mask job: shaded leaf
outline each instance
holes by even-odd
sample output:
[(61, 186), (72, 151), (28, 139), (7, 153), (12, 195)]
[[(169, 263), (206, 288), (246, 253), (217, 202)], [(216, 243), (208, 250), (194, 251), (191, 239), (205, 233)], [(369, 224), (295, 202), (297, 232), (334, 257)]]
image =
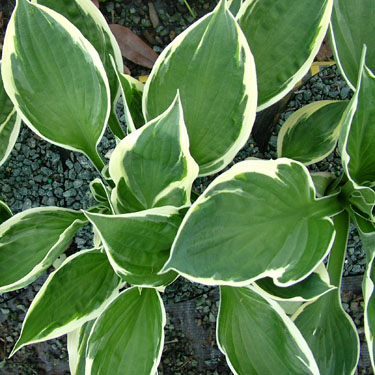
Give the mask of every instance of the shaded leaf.
[(373, 370), (375, 370), (375, 348), (374, 344), (375, 330), (375, 260), (375, 254), (373, 254), (372, 258), (368, 258), (366, 270), (363, 281), (364, 312), (364, 324), (365, 334), (369, 352), (371, 362)]
[(111, 303), (96, 321), (89, 336), (87, 348), (86, 375), (108, 374), (115, 375), (133, 375), (148, 374), (153, 375), (156, 371), (162, 352), (164, 340), (164, 328), (166, 319), (163, 303), (158, 292), (154, 289), (147, 288), (140, 290), (135, 287), (124, 291)]
[(256, 285), (264, 292), (268, 294), (273, 298), (277, 300), (306, 301), (315, 299), (328, 292), (333, 288), (329, 283), (329, 278), (326, 274), (325, 268), (323, 264), (321, 264), (318, 269), (305, 279), (298, 283), (287, 287), (280, 287), (274, 284), (271, 278), (266, 278), (257, 280)]
[(145, 120), (142, 111), (142, 102), (143, 84), (129, 75), (121, 74), (123, 73), (118, 72), (118, 79), (119, 79), (122, 92), (122, 97), (124, 105), (124, 112), (126, 124), (130, 132), (131, 132), (139, 128), (145, 124)]
[(257, 71), (259, 96), (258, 101), (258, 112), (277, 102), (291, 90), (295, 85), (308, 71), (321, 45), (328, 28), (333, 4), (333, 0), (296, 1), (292, 0), (267, 0), (257, 1), (247, 0), (242, 6), (238, 15), (238, 21), (245, 34), (255, 59)]
[(33, 300), (24, 320), (20, 337), (13, 349), (11, 356), (23, 346), (55, 338), (79, 328), (83, 324), (99, 316), (105, 305), (117, 295), (120, 281), (108, 261), (106, 255), (97, 250), (80, 252), (70, 257), (54, 272), (49, 276)]
[(311, 374), (318, 375), (319, 371), (312, 354), (301, 334), (290, 319), (286, 315), (278, 304), (261, 294), (252, 287), (235, 288), (231, 287), (221, 287), (221, 298), (217, 326), (217, 334), (219, 347), (226, 356), (229, 365), (234, 374), (245, 375), (272, 374), (288, 375), (293, 374)]
[(29, 284), (33, 281), (45, 270), (53, 263), (55, 259), (63, 253), (76, 233), (87, 221), (84, 215), (80, 212), (62, 208), (43, 207), (41, 208), (35, 208), (18, 213), (0, 225), (0, 292), (4, 292), (19, 289)]
[(255, 116), (257, 96), (255, 67), (252, 55), (244, 36), (233, 16), (226, 7), (226, 0), (221, 0), (215, 10), (195, 23), (176, 38), (163, 52), (156, 63), (145, 85), (143, 97), (143, 110), (146, 120), (152, 119), (166, 110), (179, 90), (184, 111), (184, 118), (189, 136), (191, 154), (200, 167), (200, 175), (207, 175), (223, 169), (234, 157), (247, 140), (250, 134)]
[(271, 277), (278, 286), (288, 286), (304, 279), (316, 268), (330, 250), (334, 236), (334, 228), (330, 216), (342, 211), (343, 207), (336, 195), (319, 199), (315, 198), (316, 193), (307, 169), (300, 163), (287, 159), (275, 160), (249, 160), (237, 164), (228, 171), (219, 176), (193, 204), (184, 218), (173, 245), (170, 257), (163, 270), (175, 269), (185, 277), (205, 284), (246, 285), (255, 280), (265, 277)]
[(127, 59), (137, 64), (151, 69), (153, 66), (158, 56), (158, 54), (150, 47), (139, 37), (133, 32), (128, 28), (124, 26), (116, 24), (110, 24), (109, 26), (117, 41), (119, 45), (122, 55)]

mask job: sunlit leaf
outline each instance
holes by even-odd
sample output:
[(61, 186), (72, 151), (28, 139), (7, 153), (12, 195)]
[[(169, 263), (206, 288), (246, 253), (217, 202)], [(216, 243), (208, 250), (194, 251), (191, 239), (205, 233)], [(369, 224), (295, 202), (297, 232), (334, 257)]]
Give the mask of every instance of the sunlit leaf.
[(173, 245), (170, 258), (163, 270), (174, 269), (189, 279), (207, 284), (246, 285), (250, 282), (265, 277), (272, 277), (278, 286), (288, 286), (302, 280), (314, 270), (329, 251), (334, 237), (334, 227), (329, 217), (344, 209), (337, 196), (333, 196), (317, 199), (313, 184), (306, 168), (300, 163), (287, 159), (272, 160), (250, 160), (239, 163), (218, 177), (194, 203), (185, 216)]
[(179, 207), (190, 203), (191, 186), (198, 173), (198, 167), (189, 151), (189, 140), (183, 118), (183, 112), (178, 94), (170, 107), (160, 116), (149, 122), (141, 128), (128, 135), (116, 148), (111, 157), (109, 165), (109, 172), (116, 186), (112, 193), (112, 201), (117, 213), (124, 213), (140, 211), (151, 208), (170, 205)]
[(200, 175), (211, 174), (222, 169), (227, 165), (246, 142), (250, 134), (255, 116), (257, 96), (255, 67), (252, 55), (244, 36), (234, 18), (226, 6), (226, 0), (221, 0), (215, 10), (198, 21), (177, 37), (173, 41), (163, 52), (155, 64), (150, 76), (146, 82), (143, 97), (143, 113), (148, 121), (166, 111), (179, 89), (184, 113), (184, 118), (189, 136), (191, 154), (200, 167)]
[(234, 374), (243, 375), (274, 374), (286, 375), (295, 374), (311, 374), (318, 375), (319, 372), (313, 356), (301, 334), (290, 319), (283, 311), (280, 306), (269, 298), (264, 296), (251, 287), (236, 288), (232, 287), (221, 287), (221, 299), (217, 325), (217, 334), (219, 347), (226, 356), (229, 365)]
[(55, 338), (79, 328), (83, 324), (97, 317), (103, 310), (105, 305), (118, 294), (118, 288), (120, 281), (108, 261), (106, 255), (97, 250), (91, 250), (80, 252), (68, 258), (56, 271), (51, 274), (33, 300), (24, 320), (20, 337), (12, 351), (12, 355), (22, 347), (26, 345)]
[(29, 284), (37, 278), (42, 272), (48, 268), (61, 253), (65, 250), (76, 233), (87, 221), (83, 213), (62, 208), (44, 207), (42, 208), (35, 208), (18, 213), (0, 225), (0, 292), (5, 292), (21, 288)]
[(165, 310), (159, 294), (156, 290), (151, 288), (139, 289), (135, 287), (126, 290), (111, 303), (96, 321), (89, 336), (87, 348), (86, 375), (110, 374), (115, 375), (154, 375), (161, 357), (164, 340)]
[(348, 0), (334, 0), (334, 4), (331, 21), (331, 42), (335, 56), (335, 59), (340, 68), (341, 72), (348, 83), (352, 88), (356, 87), (358, 74), (361, 69), (361, 54), (363, 43), (369, 47), (367, 58), (367, 64), (370, 69), (375, 70), (375, 50), (373, 47), (375, 44), (375, 25), (373, 21), (375, 17), (375, 4), (373, 0), (362, 0), (358, 1)]
[(31, 3), (26, 0), (19, 0), (8, 25), (3, 51), (2, 74), (6, 91), (24, 122), (37, 133), (51, 142), (69, 149), (84, 152), (100, 170), (103, 163), (97, 154), (96, 147), (104, 131), (109, 112), (109, 90), (107, 77), (97, 52), (82, 34), (64, 17), (46, 7)]
[(335, 148), (339, 137), (341, 124), (341, 118), (348, 104), (346, 101), (336, 101), (326, 100), (314, 102), (303, 107), (291, 115), (282, 126), (278, 136), (278, 143), (277, 145), (278, 157), (288, 157), (308, 165), (319, 162), (329, 155)]
[(333, 4), (333, 0), (298, 1), (292, 0), (264, 0), (260, 1), (246, 0), (242, 6), (238, 15), (238, 21), (245, 34), (255, 59), (257, 72), (259, 96), (258, 101), (258, 112), (277, 102), (291, 90), (296, 84), (308, 71), (321, 45), (327, 30), (330, 19)]
[(166, 286), (176, 279), (177, 275), (174, 271), (158, 276), (158, 273), (168, 258), (170, 253), (170, 249), (174, 238), (181, 222), (179, 212), (176, 208), (170, 207), (162, 207), (139, 212), (131, 214), (115, 215), (104, 215), (89, 213), (87, 211), (86, 215), (97, 231), (100, 237), (108, 256), (110, 262), (116, 273), (129, 283), (134, 285), (149, 286)]

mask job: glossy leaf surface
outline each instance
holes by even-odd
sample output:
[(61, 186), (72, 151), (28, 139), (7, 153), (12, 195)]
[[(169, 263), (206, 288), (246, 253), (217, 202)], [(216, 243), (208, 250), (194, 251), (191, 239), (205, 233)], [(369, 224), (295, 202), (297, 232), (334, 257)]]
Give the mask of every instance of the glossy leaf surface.
[(246, 142), (251, 131), (255, 116), (257, 93), (255, 67), (252, 55), (243, 34), (226, 5), (226, 0), (220, 0), (216, 10), (201, 19), (177, 37), (173, 41), (162, 53), (156, 63), (145, 85), (143, 100), (144, 117), (149, 120), (161, 114), (168, 107), (179, 89), (184, 113), (184, 117), (190, 140), (190, 152), (200, 167), (200, 175), (211, 174), (224, 168)]
[(373, 21), (375, 17), (375, 4), (373, 0), (363, 0), (359, 1), (345, 0), (334, 0), (334, 3), (331, 22), (331, 26), (332, 35), (331, 42), (335, 56), (335, 59), (339, 66), (341, 71), (348, 83), (352, 88), (356, 87), (358, 73), (361, 69), (360, 64), (362, 47), (365, 43), (369, 48), (367, 59), (367, 64), (374, 72), (375, 68), (375, 36), (375, 25)]
[(168, 258), (173, 240), (181, 223), (181, 219), (176, 208), (170, 207), (162, 207), (132, 214), (114, 215), (104, 215), (88, 213), (85, 214), (98, 232), (113, 268), (121, 277), (129, 283), (134, 285), (153, 286), (164, 286), (169, 284), (177, 277), (176, 273), (172, 271), (162, 275), (157, 275)]
[(221, 300), (217, 325), (217, 336), (220, 349), (226, 356), (229, 365), (234, 374), (243, 375), (276, 374), (284, 375), (297, 374), (320, 374), (312, 354), (301, 334), (290, 319), (275, 302), (261, 294), (251, 287), (236, 288), (230, 287), (221, 287)]
[(279, 134), (277, 147), (278, 157), (288, 157), (308, 165), (319, 162), (329, 155), (335, 148), (340, 134), (341, 118), (349, 102), (341, 101), (322, 101), (314, 102), (303, 107), (291, 115), (282, 126)]
[(259, 96), (258, 103), (258, 112), (277, 102), (291, 90), (295, 85), (308, 71), (321, 45), (327, 30), (332, 10), (333, 0), (296, 1), (292, 0), (264, 0), (260, 1), (246, 0), (242, 6), (238, 15), (238, 21), (245, 34), (255, 59), (257, 71)]
[(96, 146), (104, 130), (109, 111), (109, 89), (106, 75), (98, 54), (92, 46), (74, 26), (62, 16), (48, 8), (30, 3), (26, 0), (19, 0), (8, 25), (3, 52), (2, 74), (5, 88), (23, 121), (37, 133), (51, 142), (66, 148), (83, 152), (95, 162), (98, 158)]
[(161, 355), (164, 341), (165, 312), (161, 298), (156, 290), (147, 288), (140, 290), (136, 287), (125, 290), (111, 303), (97, 320), (94, 325), (88, 341), (86, 367), (86, 375), (110, 374), (115, 375), (154, 375), (156, 371)]
[(167, 111), (141, 128), (128, 135), (116, 148), (111, 157), (109, 165), (109, 172), (116, 186), (112, 193), (112, 201), (117, 213), (135, 212), (150, 208), (170, 205), (178, 207), (190, 203), (190, 194), (192, 183), (198, 173), (198, 167), (189, 151), (189, 141), (183, 118), (182, 109), (178, 94)]
[(35, 297), (25, 317), (20, 337), (15, 346), (12, 353), (26, 345), (58, 337), (80, 327), (83, 324), (97, 317), (103, 310), (105, 305), (118, 294), (118, 288), (120, 280), (113, 270), (107, 259), (106, 255), (97, 250), (80, 252), (67, 259), (56, 271), (51, 274)]
[(341, 204), (335, 196), (319, 199), (315, 199), (315, 189), (306, 168), (300, 163), (287, 159), (279, 159), (274, 161), (252, 160), (239, 163), (217, 178), (194, 203), (185, 216), (173, 245), (171, 256), (163, 270), (174, 269), (189, 279), (207, 284), (246, 285), (250, 282), (265, 277), (272, 277), (277, 285), (287, 286), (302, 280), (314, 270), (330, 249), (334, 235), (334, 228), (329, 216), (342, 210)]
[(0, 225), (0, 292), (5, 292), (21, 288), (29, 284), (33, 281), (45, 270), (49, 267), (58, 256), (65, 250), (76, 233), (87, 221), (83, 214), (69, 209), (44, 207), (45, 208), (35, 208), (21, 212), (11, 218)]

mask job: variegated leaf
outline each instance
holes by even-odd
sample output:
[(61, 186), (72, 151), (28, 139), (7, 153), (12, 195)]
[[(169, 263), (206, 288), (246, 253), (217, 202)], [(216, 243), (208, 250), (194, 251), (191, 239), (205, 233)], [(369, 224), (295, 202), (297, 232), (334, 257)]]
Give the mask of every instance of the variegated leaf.
[(182, 108), (178, 94), (170, 107), (161, 115), (127, 136), (116, 148), (111, 157), (109, 165), (109, 172), (116, 186), (112, 193), (112, 202), (117, 213), (135, 212), (156, 207), (171, 205), (177, 207), (190, 204), (190, 194), (192, 184), (198, 173), (198, 167), (189, 151), (189, 140), (184, 122)]
[(375, 72), (375, 25), (373, 21), (375, 17), (375, 2), (372, 0), (362, 0), (358, 1), (346, 0), (334, 0), (331, 22), (331, 43), (335, 57), (335, 60), (340, 68), (341, 72), (349, 85), (353, 90), (356, 86), (358, 74), (361, 69), (360, 62), (362, 47), (365, 43), (369, 48), (367, 59), (367, 66)]
[(313, 356), (301, 334), (291, 320), (276, 302), (260, 293), (252, 287), (235, 288), (231, 287), (221, 287), (221, 298), (217, 324), (217, 338), (220, 349), (226, 355), (228, 364), (234, 374), (243, 375), (276, 374), (284, 375), (297, 374), (309, 374), (319, 375), (319, 371)]
[(167, 285), (176, 279), (177, 274), (172, 271), (162, 275), (158, 275), (158, 273), (168, 258), (173, 240), (176, 234), (181, 221), (178, 209), (170, 206), (147, 210), (131, 214), (115, 215), (107, 215), (95, 214), (86, 212), (86, 216), (94, 226), (100, 237), (110, 262), (116, 273), (129, 283), (133, 285), (158, 287)]
[(104, 310), (104, 306), (117, 296), (120, 280), (113, 270), (107, 259), (106, 255), (95, 249), (77, 253), (68, 258), (55, 272), (51, 273), (33, 300), (24, 320), (20, 337), (14, 347), (11, 355), (24, 346), (58, 337), (79, 328), (83, 324), (97, 317)]
[(346, 101), (338, 101), (326, 100), (311, 103), (294, 112), (285, 122), (282, 126), (278, 136), (277, 149), (278, 157), (287, 157), (301, 162), (307, 165), (319, 162), (329, 155), (335, 148), (340, 134), (340, 130), (342, 122), (341, 119), (348, 104)]
[(18, 213), (0, 225), (0, 292), (4, 292), (19, 289), (29, 284), (33, 281), (45, 270), (53, 263), (55, 259), (62, 254), (76, 233), (87, 221), (83, 213), (63, 208), (43, 207), (41, 208), (35, 208)]
[(110, 116), (108, 121), (112, 131), (121, 140), (125, 135), (115, 113), (116, 103), (120, 93), (119, 88), (119, 84), (113, 67), (111, 61), (112, 56), (115, 60), (115, 66), (121, 73), (124, 68), (121, 52), (117, 42), (104, 17), (100, 11), (91, 1), (83, 0), (67, 0), (63, 1), (49, 0), (33, 0), (39, 4), (44, 5), (56, 11), (67, 18), (70, 22), (76, 26), (94, 47), (99, 54), (102, 61), (108, 78), (112, 103)]
[(333, 196), (317, 199), (312, 181), (307, 170), (301, 163), (287, 159), (272, 160), (250, 160), (239, 163), (217, 178), (194, 203), (185, 216), (172, 247), (171, 255), (163, 270), (174, 269), (190, 280), (212, 285), (219, 284), (241, 286), (264, 277), (271, 277), (278, 286), (288, 286), (304, 279), (316, 268), (330, 250), (334, 236), (333, 224), (329, 217), (341, 211), (343, 207), (337, 196)]
[(100, 171), (104, 164), (97, 152), (96, 147), (104, 131), (110, 108), (109, 86), (105, 71), (99, 56), (94, 48), (74, 25), (69, 22), (66, 18), (46, 7), (31, 3), (26, 0), (18, 0), (17, 4), (7, 28), (3, 51), (2, 74), (6, 91), (24, 122), (38, 134), (51, 142), (69, 149), (84, 152)]
[(158, 292), (152, 288), (141, 289), (134, 287), (123, 291), (106, 309), (96, 321), (89, 336), (87, 347), (86, 371), (85, 375), (109, 374), (114, 375), (155, 375), (161, 356), (164, 342), (164, 329), (166, 318), (163, 303)]
[(233, 16), (227, 8), (226, 0), (221, 0), (213, 12), (202, 18), (177, 37), (163, 52), (158, 59), (145, 85), (143, 97), (143, 109), (146, 120), (150, 120), (165, 111), (179, 89), (184, 113), (184, 117), (190, 141), (190, 151), (200, 168), (200, 175), (207, 175), (223, 169), (233, 158), (246, 142), (250, 134), (255, 117), (257, 94), (255, 66), (252, 55), (244, 36)]
[(257, 71), (259, 97), (258, 102), (258, 111), (265, 109), (278, 101), (290, 91), (295, 85), (308, 71), (321, 45), (327, 30), (332, 12), (333, 0), (296, 1), (292, 0), (264, 0), (260, 1), (246, 0), (242, 6), (237, 17), (240, 25), (245, 34), (251, 49), (254, 55)]

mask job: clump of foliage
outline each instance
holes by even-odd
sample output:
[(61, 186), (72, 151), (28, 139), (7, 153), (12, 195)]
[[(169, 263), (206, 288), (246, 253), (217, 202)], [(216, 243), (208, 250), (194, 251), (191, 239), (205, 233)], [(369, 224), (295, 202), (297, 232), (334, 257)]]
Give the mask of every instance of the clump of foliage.
[[(24, 346), (67, 334), (71, 374), (155, 374), (163, 349), (165, 312), (160, 293), (179, 276), (198, 283), (220, 286), (221, 295), (217, 326), (217, 342), (234, 374), (354, 374), (359, 358), (359, 338), (353, 323), (340, 304), (340, 286), (350, 218), (355, 222), (367, 252), (367, 268), (363, 283), (365, 332), (371, 360), (374, 367), (375, 296), (375, 230), (374, 225), (375, 185), (375, 76), (374, 27), (370, 16), (375, 10), (374, 1), (324, 0), (220, 1), (216, 9), (179, 35), (160, 55), (145, 86), (123, 73), (120, 50), (103, 17), (90, 0), (18, 0), (6, 34), (3, 53), (0, 110), (1, 163), (7, 158), (17, 136), (21, 119), (39, 136), (59, 146), (84, 153), (103, 176), (90, 184), (97, 205), (84, 212), (54, 207), (33, 208), (13, 216), (6, 204), (1, 202), (0, 251), (0, 292), (12, 291), (30, 284), (63, 253), (78, 229), (88, 222), (93, 223), (95, 247), (71, 255), (48, 278), (27, 312), (19, 339), (11, 354)], [(223, 172), (192, 204), (192, 184), (198, 176), (212, 175), (224, 169), (248, 140), (257, 111), (266, 109), (287, 94), (308, 70), (329, 27), (337, 63), (355, 94), (350, 101), (321, 101), (305, 106), (286, 121), (278, 138), (278, 160), (246, 160)], [(344, 172), (339, 178), (328, 173), (311, 174), (305, 166), (323, 159), (338, 145)], [(118, 142), (107, 166), (96, 148), (108, 123)], [(122, 92), (128, 135), (122, 128), (113, 109)]]

